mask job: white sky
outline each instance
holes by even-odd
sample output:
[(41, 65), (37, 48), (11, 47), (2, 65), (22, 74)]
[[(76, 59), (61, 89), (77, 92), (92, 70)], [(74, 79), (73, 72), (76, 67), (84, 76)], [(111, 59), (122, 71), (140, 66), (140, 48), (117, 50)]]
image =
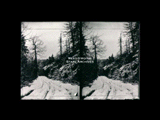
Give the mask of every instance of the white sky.
[[(25, 34), (29, 34), (27, 36), (29, 37), (33, 35), (33, 36), (36, 35), (40, 36), (39, 38), (44, 42), (44, 46), (45, 44), (47, 50), (43, 56), (37, 58), (41, 59), (45, 59), (52, 55), (52, 53), (55, 57), (59, 50), (59, 46), (58, 42), (60, 35), (61, 32), (64, 31), (65, 22), (24, 22), (24, 23), (29, 29), (25, 31)], [(104, 53), (103, 57), (99, 57), (102, 58), (108, 58), (113, 53), (114, 57), (116, 55), (119, 50), (118, 44), (118, 40), (120, 36), (120, 34), (124, 29), (124, 23), (126, 22), (90, 22), (88, 27), (92, 27), (92, 31), (94, 31), (89, 35), (96, 34), (101, 35), (100, 38), (104, 43), (106, 46), (107, 51)], [(26, 44), (30, 49), (30, 43), (28, 42)], [(125, 39), (122, 35), (122, 40), (124, 44)], [(62, 40), (63, 41), (65, 41), (65, 37), (63, 35)]]

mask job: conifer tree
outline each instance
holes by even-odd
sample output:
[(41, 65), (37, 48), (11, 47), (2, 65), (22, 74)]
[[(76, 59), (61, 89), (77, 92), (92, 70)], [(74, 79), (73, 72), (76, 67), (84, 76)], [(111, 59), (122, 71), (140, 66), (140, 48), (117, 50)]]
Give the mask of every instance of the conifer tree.
[(125, 25), (126, 32), (125, 32), (128, 37), (129, 43), (128, 41), (129, 46), (131, 42), (132, 47), (131, 45), (132, 54), (134, 52), (135, 46), (135, 36), (136, 38), (135, 29), (135, 23), (137, 22), (129, 22), (126, 24)]
[(26, 77), (26, 71), (27, 63), (27, 59), (28, 49), (25, 43), (26, 43), (26, 39), (24, 33), (26, 27), (23, 22), (21, 25), (21, 81), (24, 81)]

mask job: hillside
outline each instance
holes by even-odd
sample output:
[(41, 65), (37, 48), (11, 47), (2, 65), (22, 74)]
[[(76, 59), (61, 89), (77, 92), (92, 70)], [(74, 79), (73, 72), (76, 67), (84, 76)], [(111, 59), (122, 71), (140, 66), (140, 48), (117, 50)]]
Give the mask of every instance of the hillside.
[(138, 83), (139, 83), (139, 50), (138, 50), (134, 53), (129, 54), (125, 52), (125, 54), (124, 52), (120, 58), (120, 56), (116, 56), (113, 61), (112, 61), (104, 66), (103, 69), (104, 75), (105, 75), (109, 78), (115, 79), (117, 80), (121, 80), (125, 82)]

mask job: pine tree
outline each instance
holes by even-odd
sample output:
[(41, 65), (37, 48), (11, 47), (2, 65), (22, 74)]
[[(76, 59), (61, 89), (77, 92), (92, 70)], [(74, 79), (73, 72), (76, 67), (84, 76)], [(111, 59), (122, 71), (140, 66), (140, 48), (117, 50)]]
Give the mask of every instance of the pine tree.
[[(25, 81), (26, 79), (26, 75), (27, 61), (27, 55), (29, 51), (28, 50), (27, 46), (25, 45), (26, 41), (26, 39), (24, 35), (24, 31), (21, 31), (21, 81)], [(25, 27), (23, 22), (22, 25), (23, 26), (21, 26), (23, 30), (24, 30), (26, 26)]]
[(128, 54), (129, 53), (128, 44), (128, 40), (126, 40), (125, 43), (125, 50), (127, 53)]
[(139, 50), (139, 46), (140, 38), (140, 26), (139, 22), (136, 22), (133, 30), (134, 37), (135, 45), (135, 49), (138, 50)]
[(66, 23), (66, 27), (67, 31), (65, 32), (63, 32), (67, 35), (68, 39), (67, 37), (68, 41), (69, 42), (67, 42), (69, 47), (69, 51), (73, 50), (71, 51), (73, 52), (74, 51), (76, 38), (77, 36), (76, 37), (75, 33), (77, 30), (77, 28), (75, 28), (75, 23), (77, 22), (71, 22), (73, 21)]
[[(140, 35), (139, 22), (128, 22), (128, 24), (125, 24), (126, 32), (126, 34), (128, 37), (129, 42), (128, 42), (130, 49), (129, 48), (130, 52), (128, 53), (130, 53), (128, 57), (129, 57), (129, 60), (131, 68), (131, 72), (132, 78), (134, 78), (133, 69), (134, 65), (133, 67), (133, 60), (134, 62), (137, 58), (139, 61), (139, 41)], [(136, 55), (137, 53), (138, 55), (138, 56)], [(131, 43), (131, 48), (130, 46)], [(138, 77), (137, 79), (139, 79)]]
[(127, 22), (129, 23), (125, 24), (126, 34), (128, 37), (129, 43), (128, 44), (132, 43), (130, 44), (132, 45), (131, 48), (133, 54), (135, 47), (135, 35), (136, 37), (135, 32), (135, 27), (134, 29), (135, 25), (136, 22)]
[[(86, 40), (87, 40), (84, 35), (84, 33), (87, 28), (87, 26), (85, 22), (81, 22), (77, 21), (75, 22), (68, 22), (68, 24), (66, 24), (67, 31), (66, 34), (68, 37), (68, 43), (67, 43), (70, 49), (69, 56), (70, 57), (84, 57), (88, 56), (89, 50), (87, 46), (86, 45)], [(77, 68), (77, 71), (76, 78), (78, 78), (80, 71), (83, 71), (83, 73), (86, 69), (84, 68), (88, 68), (85, 66), (89, 65), (87, 64), (84, 66), (84, 64), (82, 63), (78, 64), (74, 64), (73, 68)], [(81, 70), (80, 69), (80, 66), (83, 66), (81, 69)], [(88, 76), (86, 75), (84, 75), (84, 77)], [(85, 69), (85, 70), (84, 71), (82, 69)], [(87, 78), (83, 78), (85, 79)]]

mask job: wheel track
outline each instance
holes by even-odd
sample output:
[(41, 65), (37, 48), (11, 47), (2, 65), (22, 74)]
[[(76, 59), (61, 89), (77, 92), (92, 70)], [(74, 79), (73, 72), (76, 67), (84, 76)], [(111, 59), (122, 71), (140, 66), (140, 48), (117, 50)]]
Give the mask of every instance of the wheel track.
[[(135, 98), (133, 92), (133, 90), (134, 86), (129, 84), (126, 84), (121, 81), (117, 80), (113, 80), (103, 76), (99, 76), (98, 80), (100, 85), (102, 83), (101, 87), (93, 87), (94, 89), (90, 89), (90, 90), (86, 96), (85, 95), (85, 99), (133, 99)], [(95, 90), (92, 94), (90, 93), (94, 90)], [(98, 82), (98, 81), (96, 81), (97, 84)], [(97, 85), (94, 85), (94, 82), (93, 85), (95, 86)], [(92, 86), (90, 87), (92, 88)]]
[[(26, 89), (26, 88), (29, 90), (24, 94), (27, 96), (23, 96), (23, 94), (21, 94), (22, 98), (20, 99), (48, 99), (46, 100), (51, 99), (76, 99), (78, 98), (78, 94), (77, 87), (79, 86), (74, 85), (74, 86), (72, 85), (60, 82), (60, 81), (49, 79), (47, 77), (43, 76), (39, 76), (33, 83), (32, 82), (30, 87), (29, 87), (23, 88)], [(27, 92), (29, 93), (30, 90), (34, 90), (29, 94), (28, 95)], [(76, 95), (74, 96), (73, 94), (74, 94)], [(22, 88), (21, 90), (23, 90)], [(76, 92), (74, 93), (72, 92)]]

